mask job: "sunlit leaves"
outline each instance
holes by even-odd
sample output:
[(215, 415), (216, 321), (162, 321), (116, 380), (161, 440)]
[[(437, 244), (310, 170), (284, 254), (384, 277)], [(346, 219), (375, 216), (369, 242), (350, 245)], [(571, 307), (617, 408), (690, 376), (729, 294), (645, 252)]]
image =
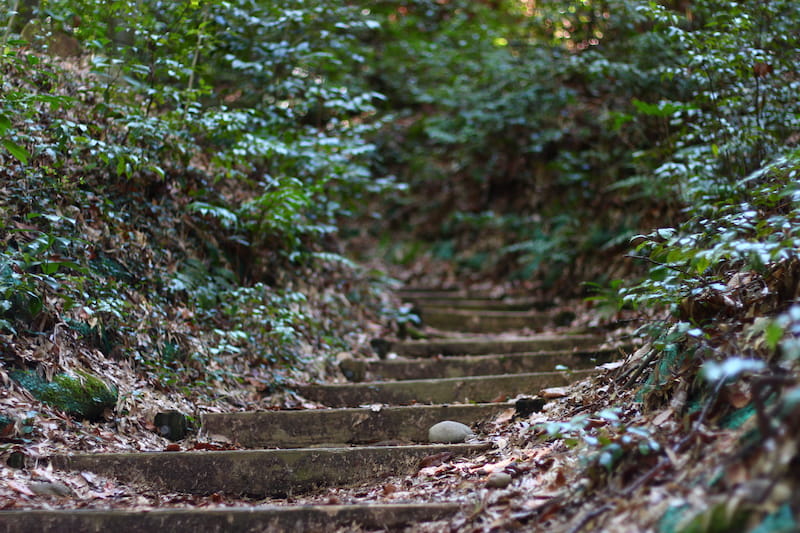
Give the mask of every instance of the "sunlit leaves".
[(239, 223), (238, 215), (226, 208), (209, 204), (204, 202), (192, 202), (186, 207), (190, 210), (202, 214), (200, 215), (209, 216), (218, 219), (225, 228), (235, 228)]
[(584, 446), (589, 449), (586, 459), (589, 464), (596, 464), (610, 472), (624, 456), (634, 454), (646, 455), (661, 451), (661, 446), (648, 429), (640, 426), (631, 426), (624, 423), (621, 409), (615, 408), (606, 408), (592, 415), (578, 415), (566, 421), (552, 421), (536, 425), (535, 429), (543, 433), (547, 439), (563, 439), (564, 444), (570, 447)]
[(704, 364), (702, 369), (701, 374), (707, 381), (716, 382), (725, 379), (734, 379), (745, 373), (757, 372), (762, 370), (767, 366), (762, 360), (731, 357), (721, 362), (709, 361)]

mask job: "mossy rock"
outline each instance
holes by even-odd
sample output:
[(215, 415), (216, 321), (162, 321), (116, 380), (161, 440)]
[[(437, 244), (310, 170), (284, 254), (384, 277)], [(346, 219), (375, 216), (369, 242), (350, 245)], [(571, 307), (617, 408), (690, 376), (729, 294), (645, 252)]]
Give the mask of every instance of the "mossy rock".
[(94, 421), (101, 419), (105, 409), (114, 409), (118, 395), (117, 390), (94, 375), (84, 372), (77, 372), (75, 376), (63, 373), (56, 375), (50, 383), (33, 371), (25, 370), (17, 370), (10, 374), (11, 378), (28, 390), (37, 400), (59, 409), (76, 418)]

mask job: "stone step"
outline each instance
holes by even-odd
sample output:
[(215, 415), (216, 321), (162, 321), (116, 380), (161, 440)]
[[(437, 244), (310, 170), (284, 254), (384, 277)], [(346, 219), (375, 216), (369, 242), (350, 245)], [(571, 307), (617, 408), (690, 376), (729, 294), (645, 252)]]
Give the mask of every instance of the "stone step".
[(402, 291), (397, 293), (402, 301), (413, 304), (421, 308), (426, 307), (450, 307), (464, 309), (495, 310), (520, 311), (537, 309), (542, 310), (553, 307), (555, 303), (535, 298), (520, 296), (510, 296), (498, 298), (478, 293), (469, 293), (462, 291)]
[(380, 442), (427, 443), (429, 427), (443, 420), (452, 420), (469, 425), (496, 415), (509, 405), (495, 403), (491, 404), (385, 407), (379, 409), (357, 408), (229, 413), (209, 413), (202, 416), (203, 429), (210, 434), (222, 435), (245, 447), (252, 448), (292, 448), (354, 444), (372, 444)]
[(600, 336), (588, 334), (565, 334), (543, 334), (527, 336), (490, 336), (452, 337), (432, 339), (398, 341), (391, 344), (389, 350), (401, 356), (414, 357), (430, 357), (438, 355), (481, 355), (502, 353), (506, 354), (513, 353), (527, 352), (584, 349), (597, 346), (603, 343), (604, 339)]
[(619, 355), (621, 348), (598, 350), (525, 352), (513, 354), (497, 354), (466, 356), (453, 356), (422, 358), (401, 358), (382, 360), (370, 360), (348, 359), (340, 363), (340, 369), (347, 379), (354, 382), (361, 382), (367, 380), (404, 380), (459, 377), (555, 371), (559, 365), (573, 370), (591, 368), (610, 361)]
[[(463, 289), (452, 288), (448, 289), (444, 288), (418, 287), (406, 287), (395, 291), (395, 294), (402, 299), (418, 297), (419, 298), (464, 298), (469, 293)], [(489, 296), (486, 294), (482, 294), (479, 296)]]
[(221, 493), (254, 497), (284, 497), (333, 486), (352, 486), (377, 481), (389, 475), (408, 475), (416, 472), (422, 459), (441, 452), (450, 452), (455, 456), (477, 453), (492, 448), (490, 443), (444, 445), (364, 447), (352, 448), (322, 448), (282, 450), (258, 450), (124, 453), (114, 454), (77, 454), (51, 457), (51, 463), (55, 469), (88, 471), (138, 485), (144, 489), (201, 494)]
[(147, 509), (125, 510), (52, 510), (0, 511), (0, 533), (40, 532), (86, 532), (151, 533), (155, 531), (205, 533), (242, 532), (332, 531), (356, 525), (369, 530), (393, 530), (403, 527), (446, 519), (459, 510), (460, 505), (455, 503), (438, 503), (434, 504), (380, 504), (284, 506), (264, 505), (210, 509)]
[(540, 311), (469, 310), (458, 309), (446, 307), (426, 307), (421, 308), (420, 317), (423, 325), (434, 328), (447, 331), (459, 331), (471, 333), (499, 333), (503, 331), (525, 329), (540, 330), (548, 326), (568, 326), (574, 319), (574, 314), (565, 311), (561, 313), (555, 313)]
[(536, 394), (543, 388), (563, 386), (596, 373), (595, 369), (570, 371), (544, 372), (502, 375), (378, 382), (312, 385), (296, 388), (298, 392), (308, 399), (319, 402), (329, 407), (353, 407), (372, 404), (385, 404), (406, 405), (416, 403), (426, 404), (475, 403), (495, 402), (500, 398), (511, 398), (521, 394), (530, 395)]
[(495, 299), (467, 298), (439, 298), (419, 299), (411, 298), (405, 301), (413, 304), (422, 311), (430, 309), (455, 309), (481, 311), (530, 311), (537, 310), (542, 311), (551, 308), (553, 305), (547, 302), (531, 299), (505, 299), (501, 300)]

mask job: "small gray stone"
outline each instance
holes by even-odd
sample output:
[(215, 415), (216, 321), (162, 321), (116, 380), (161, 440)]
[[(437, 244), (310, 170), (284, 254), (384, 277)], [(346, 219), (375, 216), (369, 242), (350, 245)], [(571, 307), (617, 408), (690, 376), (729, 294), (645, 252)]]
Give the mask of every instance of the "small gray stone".
[(429, 441), (432, 443), (460, 443), (464, 442), (470, 437), (475, 436), (470, 427), (458, 422), (452, 421), (442, 421), (430, 427), (429, 432)]
[(158, 429), (159, 434), (173, 442), (183, 439), (187, 435), (188, 429), (188, 421), (185, 415), (176, 410), (170, 410), (155, 414), (154, 424)]
[(495, 472), (490, 475), (487, 480), (486, 486), (492, 488), (506, 488), (512, 481), (512, 476), (504, 472)]
[(35, 494), (43, 496), (70, 497), (75, 495), (71, 488), (61, 482), (55, 481), (33, 481), (28, 484), (29, 490)]

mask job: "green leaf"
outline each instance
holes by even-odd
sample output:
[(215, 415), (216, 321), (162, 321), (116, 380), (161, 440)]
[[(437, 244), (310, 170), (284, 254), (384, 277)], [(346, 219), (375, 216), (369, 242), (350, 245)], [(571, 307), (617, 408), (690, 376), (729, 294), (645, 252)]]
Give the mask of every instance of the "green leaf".
[(8, 320), (4, 319), (0, 319), (0, 331), (4, 330), (9, 332), (15, 335), (18, 334), (16, 330)]
[(715, 382), (724, 379), (734, 378), (745, 372), (756, 372), (766, 368), (764, 361), (753, 359), (747, 359), (735, 357), (731, 357), (720, 363), (712, 361), (707, 362), (703, 365), (702, 372), (703, 377), (708, 381)]
[(27, 164), (29, 159), (30, 154), (26, 149), (10, 140), (6, 139), (2, 140), (2, 144), (11, 154), (13, 156), (23, 164)]
[(0, 115), (0, 135), (4, 134), (12, 125), (11, 121), (8, 117), (4, 115)]
[(779, 341), (783, 338), (784, 334), (784, 329), (780, 325), (775, 322), (770, 322), (766, 327), (764, 333), (765, 337), (765, 341), (771, 350), (775, 350), (777, 347)]
[(223, 207), (213, 205), (208, 203), (197, 201), (198, 202), (193, 202), (186, 207), (190, 210), (205, 216), (210, 216), (219, 219), (225, 228), (231, 228), (237, 226), (239, 223), (239, 217), (233, 212)]

